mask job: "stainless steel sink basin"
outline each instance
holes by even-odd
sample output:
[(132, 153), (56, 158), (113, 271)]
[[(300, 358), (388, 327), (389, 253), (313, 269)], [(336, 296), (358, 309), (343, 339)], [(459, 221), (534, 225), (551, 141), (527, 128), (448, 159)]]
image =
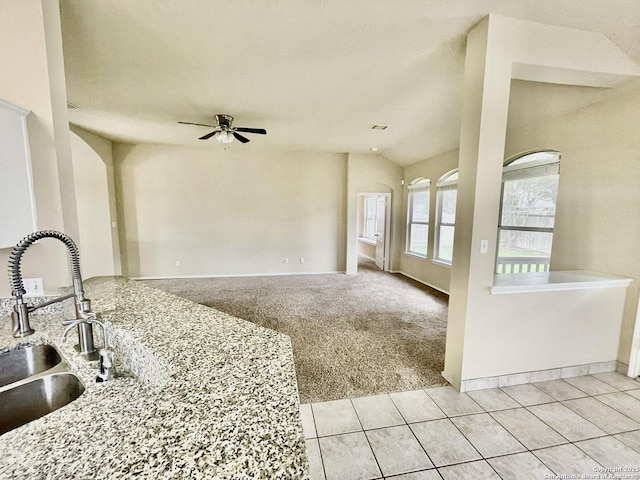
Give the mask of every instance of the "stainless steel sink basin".
[(0, 355), (0, 387), (7, 385), (45, 371), (59, 364), (62, 360), (55, 348), (49, 345), (39, 345), (10, 351)]
[(18, 384), (13, 387), (0, 392), (0, 435), (54, 411), (68, 404), (79, 397), (84, 391), (84, 387), (77, 377), (69, 373), (55, 373), (40, 377), (32, 381)]

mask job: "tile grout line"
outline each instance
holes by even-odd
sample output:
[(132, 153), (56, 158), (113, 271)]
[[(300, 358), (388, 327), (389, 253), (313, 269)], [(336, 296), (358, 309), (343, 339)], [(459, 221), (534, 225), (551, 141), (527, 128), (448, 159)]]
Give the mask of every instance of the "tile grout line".
[(315, 415), (313, 409), (313, 403), (309, 403), (314, 427), (316, 435), (315, 439), (317, 440), (318, 446), (318, 450), (320, 457), (321, 464), (323, 472), (324, 479), (326, 480), (327, 476), (322, 453), (322, 450), (320, 446), (320, 438), (318, 435), (317, 424), (316, 426)]
[[(578, 378), (591, 377), (592, 379), (597, 381), (603, 383), (608, 386), (616, 389), (616, 392), (620, 390), (616, 387), (607, 383), (607, 382), (602, 381), (590, 374), (586, 374), (588, 375), (583, 375), (576, 377), (566, 377), (569, 378)], [(563, 380), (570, 385), (586, 394), (587, 395), (591, 397), (595, 396), (594, 395), (587, 392), (586, 392), (584, 388), (581, 388), (569, 382), (564, 379), (561, 380)], [(616, 393), (614, 392), (607, 392), (610, 393)], [(605, 394), (607, 393), (602, 393)]]
[[(495, 469), (479, 451), (476, 447), (467, 437), (460, 429), (450, 418), (459, 418), (465, 416), (476, 415), (474, 414), (460, 415), (451, 417), (443, 411), (446, 416), (446, 418), (460, 433), (463, 437), (479, 455), (482, 461), (483, 461), (495, 472), (498, 477), (502, 478)], [(483, 407), (470, 396), (467, 393), (466, 396), (468, 398), (482, 410), (482, 413), (489, 414)], [(425, 391), (425, 392), (430, 399), (440, 408), (436, 401)], [(512, 437), (526, 449), (527, 448), (518, 441), (509, 431), (505, 429)], [(471, 463), (479, 460), (474, 460), (467, 462), (461, 462), (464, 463)], [(440, 475), (439, 467), (435, 467)], [(514, 399), (519, 406), (521, 404)], [(447, 466), (458, 465), (458, 464), (447, 465)], [(491, 415), (490, 418), (494, 418)], [(500, 426), (499, 422), (495, 421), (499, 424)]]
[[(566, 399), (566, 400), (570, 400), (589, 397), (590, 395), (582, 390), (565, 381), (565, 379), (559, 378), (561, 379), (551, 380), (554, 381), (560, 381), (577, 390), (584, 395), (584, 396), (573, 398)], [(545, 393), (559, 402), (564, 401), (564, 400), (557, 399), (557, 398), (550, 393), (545, 392), (545, 391), (538, 387), (536, 388), (538, 388)], [(538, 383), (545, 383), (543, 382), (535, 382)], [(572, 377), (567, 377), (570, 378), (574, 378)]]
[[(555, 472), (552, 468), (545, 464), (534, 452), (537, 450), (542, 450), (546, 448), (551, 448), (563, 445), (570, 445), (572, 444), (569, 440), (543, 421), (536, 416), (531, 412), (530, 412), (524, 407), (520, 407), (532, 415), (546, 426), (559, 435), (563, 439), (567, 442), (565, 443), (543, 447), (536, 449), (530, 449), (522, 442), (516, 438), (523, 446), (527, 452), (531, 454), (546, 467), (556, 475), (561, 475)], [(499, 420), (493, 417), (490, 412), (487, 412), (494, 420), (515, 437), (515, 435), (508, 430)]]
[[(523, 385), (530, 385), (532, 386), (541, 393), (551, 398), (553, 400), (550, 402), (545, 402), (539, 403), (532, 405), (528, 406), (541, 405), (557, 402), (557, 400), (553, 397), (534, 385), (533, 383), (528, 383), (530, 384), (520, 384)], [(509, 394), (509, 392), (504, 390), (505, 387), (498, 387), (503, 393), (512, 399), (521, 406), (526, 408), (526, 406), (524, 405), (516, 399), (513, 395)], [(519, 386), (517, 385), (512, 385), (515, 386)], [(585, 395), (589, 395), (587, 394), (585, 393)]]
[[(405, 419), (405, 423), (411, 433), (415, 439), (422, 450), (425, 454), (435, 470), (436, 470), (441, 477), (442, 477), (437, 469), (437, 467), (435, 463), (428, 453), (425, 448), (417, 437), (410, 424)], [(404, 420), (404, 417), (401, 412), (400, 413)], [(435, 420), (430, 420), (432, 421), (439, 420), (437, 419), (433, 419)], [(423, 423), (421, 422), (414, 422), (417, 423)], [(431, 469), (426, 469), (429, 470)]]
[[(630, 417), (624, 413), (600, 400), (598, 397), (600, 396), (609, 395), (613, 393), (619, 393), (626, 394), (628, 397), (633, 398), (639, 401), (640, 401), (640, 399), (628, 394), (627, 391), (616, 391), (618, 392), (613, 392), (602, 394), (591, 396), (589, 397), (595, 399), (604, 405), (610, 408), (621, 415), (638, 424), (640, 424), (640, 422), (637, 421)], [(637, 429), (633, 429), (636, 430), (640, 429), (640, 427)], [(621, 433), (627, 433), (625, 432), (618, 432)]]
[[(525, 452), (529, 450), (520, 440), (505, 427), (499, 422), (488, 412), (483, 413), (487, 415), (494, 421), (514, 440), (523, 448), (525, 449)], [(496, 458), (500, 456), (504, 456), (513, 455), (520, 453), (525, 453), (523, 452), (517, 452), (508, 454), (489, 456), (485, 456), (476, 449), (483, 459)], [(469, 438), (458, 428), (460, 432), (467, 440), (471, 444), (475, 447)], [(466, 416), (478, 415), (480, 414), (472, 414)], [(457, 427), (457, 426), (453, 421), (452, 423)]]
[[(598, 438), (609, 435), (608, 433), (598, 427), (587, 419), (563, 404), (559, 401), (556, 401), (555, 404), (561, 405), (569, 410), (597, 429), (603, 432), (606, 435), (598, 435), (598, 436), (581, 439), (575, 441), (580, 441), (593, 439)], [(527, 411), (533, 415), (554, 431), (571, 443), (576, 443), (563, 435), (537, 415), (528, 407), (524, 407)], [(533, 405), (531, 407), (541, 406), (539, 405)], [(553, 405), (551, 404), (542, 404), (545, 405)], [(586, 396), (582, 398), (587, 398)]]
[[(636, 398), (631, 395), (629, 395), (624, 391), (617, 389), (617, 387), (607, 384), (616, 390), (616, 392), (612, 392), (597, 394), (596, 395), (586, 394), (589, 396), (575, 399), (570, 399), (558, 402), (597, 428), (604, 432), (608, 435), (613, 435), (618, 434), (616, 433), (610, 433), (599, 427), (592, 422), (583, 415), (573, 409), (569, 406), (564, 403), (575, 400), (580, 400), (586, 398), (592, 398), (596, 400), (608, 408), (630, 420), (639, 425), (640, 423), (619, 410), (608, 405), (597, 398), (597, 397), (607, 395), (618, 393), (623, 393), (632, 398)], [(626, 433), (630, 431), (640, 430), (640, 427), (636, 429), (633, 429), (618, 433)], [(598, 437), (592, 437), (595, 438), (601, 438), (602, 436)], [(597, 381), (598, 379), (594, 377)]]
[[(427, 395), (436, 405), (443, 413), (446, 417), (447, 418), (453, 418), (467, 415), (471, 415), (472, 414), (451, 415), (451, 416), (444, 411), (433, 397), (430, 396), (427, 390), (428, 389), (423, 389), (424, 391)], [(484, 412), (486, 413), (485, 409), (477, 402), (465, 392), (456, 392), (459, 394), (463, 394), (470, 400), (479, 408)]]
[(349, 398), (349, 401), (353, 408), (359, 423), (362, 429), (363, 434), (368, 444), (377, 466), (381, 476), (378, 478), (384, 478), (384, 474), (377, 458), (369, 440), (366, 434), (366, 431), (363, 426), (354, 403), (353, 404), (353, 399)]
[[(527, 407), (523, 406), (511, 410), (517, 410), (522, 408), (523, 409), (533, 416), (542, 423), (555, 433), (559, 435), (563, 439), (567, 442), (556, 445), (552, 445), (548, 447), (542, 447), (538, 449), (532, 449), (535, 450), (539, 450), (543, 448), (549, 448), (555, 446), (568, 444), (566, 443), (573, 443), (563, 435), (542, 419), (538, 417), (535, 413), (530, 411)], [(488, 412), (491, 417), (504, 428), (511, 433), (508, 428), (501, 424), (499, 420), (494, 417)], [(523, 446), (529, 451), (533, 451), (527, 447), (523, 444)], [(553, 403), (561, 403), (557, 401)], [(549, 403), (544, 405), (550, 405)]]
[[(568, 439), (554, 428), (542, 419), (535, 414), (535, 412), (530, 411), (528, 407), (524, 407), (527, 411), (533, 415), (555, 432), (563, 438), (564, 438), (569, 442), (568, 444), (573, 446), (583, 453), (585, 456), (597, 464), (601, 466), (602, 465), (572, 441)], [(577, 399), (590, 398), (596, 398), (591, 395), (576, 387), (568, 382), (564, 382), (575, 388), (584, 393), (585, 393), (586, 397), (581, 397)], [(606, 436), (602, 436), (579, 440), (577, 441), (582, 441), (591, 440), (599, 438), (604, 438), (607, 436), (613, 436), (605, 432)], [(595, 427), (599, 428), (591, 422), (576, 412), (570, 409), (574, 413)], [(544, 464), (540, 458), (532, 451), (531, 452), (540, 462)], [(553, 403), (557, 403), (564, 406), (561, 400), (556, 400), (557, 401)], [(549, 466), (548, 468), (553, 471)], [(566, 445), (565, 443), (560, 445)], [(546, 448), (552, 448), (551, 446)], [(543, 450), (541, 449), (535, 449), (538, 450)], [(599, 430), (603, 431), (602, 429)]]
[[(603, 467), (605, 467), (599, 463), (601, 462), (596, 461), (592, 456), (578, 445), (573, 443), (572, 443), (575, 447), (579, 449), (585, 456), (593, 461), (597, 464)], [(613, 437), (612, 435), (608, 435), (604, 437), (598, 437), (590, 439), (581, 440), (580, 442), (598, 439), (600, 438)]]

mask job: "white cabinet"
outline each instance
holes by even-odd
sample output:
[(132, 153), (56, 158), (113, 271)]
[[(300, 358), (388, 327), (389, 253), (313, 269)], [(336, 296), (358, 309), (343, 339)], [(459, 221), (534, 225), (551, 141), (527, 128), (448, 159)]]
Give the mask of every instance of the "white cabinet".
[(13, 247), (21, 238), (37, 230), (37, 221), (27, 124), (28, 111), (0, 99), (0, 248)]

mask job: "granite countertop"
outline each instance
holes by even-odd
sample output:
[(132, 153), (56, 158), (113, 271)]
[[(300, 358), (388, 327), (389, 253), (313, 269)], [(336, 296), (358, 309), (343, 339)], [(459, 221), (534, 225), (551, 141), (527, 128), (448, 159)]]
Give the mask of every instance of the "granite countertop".
[(85, 282), (85, 292), (109, 330), (111, 341), (115, 346), (119, 377), (109, 382), (96, 384), (97, 362), (86, 362), (73, 351), (74, 334), (63, 345), (59, 344), (64, 314), (30, 315), (36, 334), (22, 339), (12, 338), (10, 317), (0, 317), (0, 348), (15, 348), (22, 344), (53, 343), (87, 389), (78, 399), (54, 412), (0, 436), (0, 478), (23, 479), (124, 479), (128, 478), (173, 479), (290, 479), (307, 478), (308, 472), (304, 438), (299, 415), (299, 401), (291, 345), (288, 337), (218, 311), (120, 277), (99, 277)]

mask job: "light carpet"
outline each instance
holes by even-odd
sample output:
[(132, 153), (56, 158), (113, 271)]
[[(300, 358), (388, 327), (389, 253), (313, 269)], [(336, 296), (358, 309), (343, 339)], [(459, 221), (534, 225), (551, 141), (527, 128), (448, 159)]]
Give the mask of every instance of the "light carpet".
[(448, 296), (401, 275), (382, 272), (370, 261), (361, 259), (356, 275), (336, 274), (157, 280), (148, 280), (144, 283), (288, 335), (292, 342), (301, 403), (324, 401), (429, 387), (446, 384), (441, 375), (444, 359)]

